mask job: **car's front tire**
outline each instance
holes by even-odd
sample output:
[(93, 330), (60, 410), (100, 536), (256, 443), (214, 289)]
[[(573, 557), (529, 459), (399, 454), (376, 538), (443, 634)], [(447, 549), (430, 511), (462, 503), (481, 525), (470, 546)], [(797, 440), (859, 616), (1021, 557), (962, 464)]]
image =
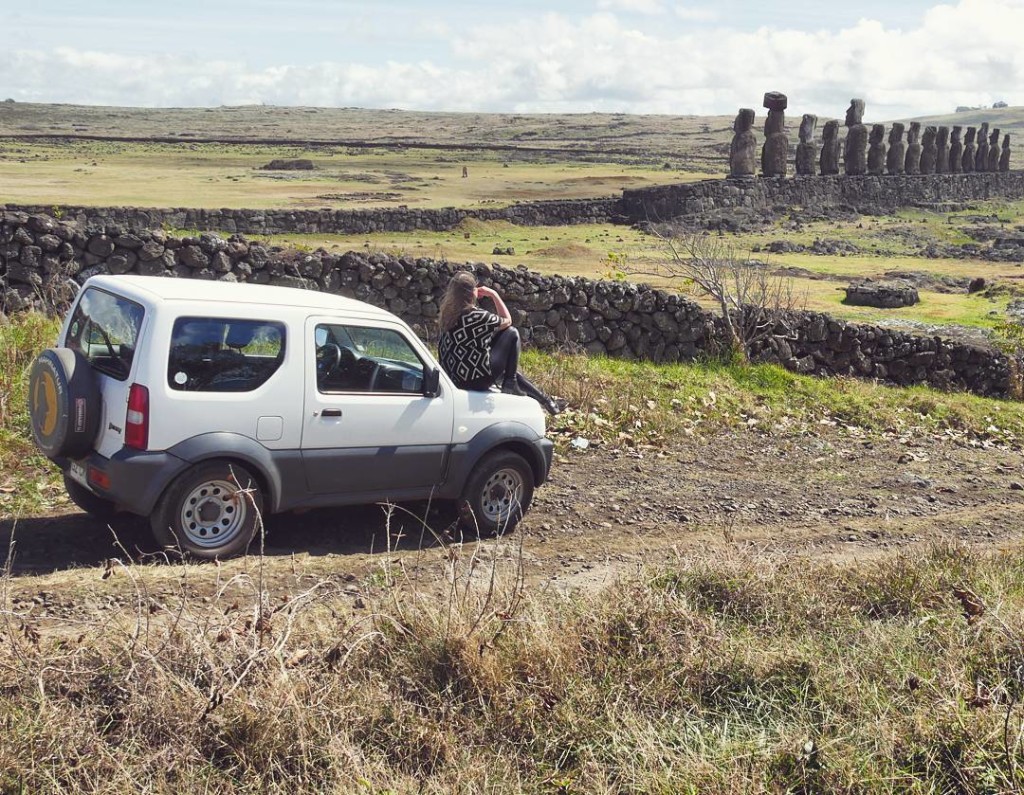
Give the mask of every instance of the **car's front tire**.
[(259, 481), (247, 468), (234, 462), (211, 461), (199, 464), (187, 470), (172, 482), (160, 499), (151, 517), (151, 528), (156, 539), (163, 549), (178, 550), (198, 559), (223, 559), (245, 552), (261, 523), (264, 498)]
[(467, 481), (459, 502), (460, 524), (469, 533), (483, 537), (498, 535), (511, 531), (525, 514), (531, 504), (534, 491), (534, 477), (530, 466), (520, 455), (508, 450), (499, 450), (487, 455), (478, 463)]

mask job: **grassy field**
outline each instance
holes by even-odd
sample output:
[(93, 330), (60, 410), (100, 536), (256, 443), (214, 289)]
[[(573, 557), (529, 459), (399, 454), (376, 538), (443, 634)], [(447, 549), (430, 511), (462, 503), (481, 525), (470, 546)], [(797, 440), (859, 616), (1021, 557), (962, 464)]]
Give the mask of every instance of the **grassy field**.
[[(1023, 787), (1024, 557), (944, 544), (927, 552), (852, 565), (762, 559), (738, 551), (707, 557), (662, 556), (601, 588), (565, 593), (526, 587), (522, 547), (512, 538), (477, 544), (445, 541), (421, 558), (417, 575), (385, 550), (364, 573), (339, 575), (331, 559), (254, 556), (213, 566), (132, 563), (128, 552), (104, 563), (28, 576), (0, 570), (0, 792), (389, 793), (1012, 792)], [(939, 437), (959, 444), (1017, 446), (1024, 440), (1024, 404), (841, 379), (812, 379), (771, 366), (748, 367), (709, 362), (673, 366), (527, 351), (523, 368), (572, 405), (551, 427), (561, 456), (578, 436), (628, 451), (670, 449), (684, 438), (729, 432), (788, 440), (814, 438), (821, 449), (865, 445), (883, 435), (908, 441)], [(0, 521), (69, 509), (54, 471), (32, 451), (24, 405), (27, 370), (35, 351), (52, 343), (58, 323), (37, 315), (19, 315), (0, 328)]]
[(700, 171), (702, 163), (711, 163), (716, 172), (731, 139), (733, 117), (606, 114), (541, 114), (433, 113), (345, 108), (243, 106), (211, 108), (129, 108), (19, 103), (0, 103), (0, 136), (89, 136), (142, 139), (348, 143), (403, 146), (498, 148), (523, 152), (538, 151), (572, 153), (578, 160), (593, 157), (613, 161), (641, 160), (658, 165), (672, 158), (689, 170)]
[[(52, 205), (77, 204), (105, 206), (295, 208), (407, 206), (412, 207), (487, 207), (527, 201), (618, 195), (622, 190), (699, 178), (706, 175), (663, 168), (663, 164), (578, 161), (558, 154), (452, 150), (316, 147), (207, 143), (126, 143), (110, 141), (25, 141), (0, 138), (0, 177), (6, 202)], [(316, 170), (263, 170), (272, 159), (311, 159)]]
[(0, 706), (6, 721), (0, 740), (0, 789), (6, 792), (156, 792), (579, 793), (822, 792), (849, 793), (1000, 793), (1020, 790), (1024, 595), (1020, 555), (985, 556), (955, 547), (863, 566), (682, 559), (638, 572), (596, 593), (572, 596), (524, 594), (515, 549), (491, 558), (455, 546), (436, 572), (440, 590), (425, 594), (387, 564), (366, 582), (344, 585), (329, 578), (309, 579), (279, 602), (264, 602), (260, 563), (224, 582), (212, 597), (194, 596), (186, 569), (178, 590), (152, 597), (146, 585), (153, 566), (113, 566), (104, 574), (90, 570), (96, 593), (120, 603), (95, 621), (36, 621), (25, 602), (2, 601), (6, 619), (0, 626)]
[[(18, 571), (14, 548), (60, 538), (60, 515), (72, 510), (54, 467), (36, 453), (29, 436), (25, 389), (31, 359), (57, 337), (57, 320), (27, 313), (0, 325), (0, 521), (12, 542), (0, 578), (0, 792), (363, 793), (1003, 793), (1024, 791), (1024, 556), (1017, 545), (1002, 553), (948, 543), (846, 564), (763, 556), (733, 541), (724, 522), (711, 555), (655, 554), (605, 586), (564, 590), (527, 586), (523, 534), (479, 544), (439, 538), (433, 548), (392, 554), (392, 534), (364, 568), (333, 555), (255, 555), (216, 565), (174, 564), (121, 547), (115, 559), (70, 555), (56, 571)], [(626, 117), (501, 117), (247, 108), (180, 111), (67, 108), (0, 104), (0, 135), (49, 133), (276, 138), (530, 146), (587, 151), (582, 164), (557, 153), (245, 144), (1, 141), (0, 174), (6, 198), (40, 203), (315, 206), (331, 193), (330, 206), (436, 206), (613, 193), (623, 186), (696, 176), (709, 162), (673, 148), (722, 146), (729, 121)], [(836, 476), (870, 482), (935, 466), (955, 448), (976, 451), (979, 479), (1000, 484), (990, 508), (1003, 517), (1017, 510), (1024, 404), (853, 380), (804, 378), (774, 366), (741, 366), (714, 361), (672, 366), (526, 351), (523, 369), (571, 406), (549, 426), (562, 461), (580, 437), (621, 463), (624, 484), (694, 440), (713, 446), (735, 437), (738, 468), (765, 466), (764, 442), (781, 458), (809, 448), (815, 471), (799, 488)], [(809, 305), (845, 317), (992, 326), (1017, 291), (1018, 265), (918, 257), (922, 243), (967, 243), (979, 226), (1020, 229), (1024, 204), (981, 204), (966, 213), (907, 212), (849, 222), (790, 219), (732, 238), (740, 250), (829, 238), (857, 246), (852, 255), (758, 254), (777, 266), (804, 269)], [(644, 269), (663, 256), (656, 238), (611, 225), (536, 229), (470, 222), (455, 233), (332, 237), (282, 236), (265, 242), (519, 264), (550, 273), (616, 277), (624, 262)], [(995, 281), (990, 294), (923, 292), (921, 305), (898, 313), (842, 306), (839, 280), (898, 269)], [(950, 503), (950, 524), (985, 523), (954, 505), (976, 487), (966, 480), (907, 493), (909, 508), (931, 496)], [(282, 175), (256, 170), (271, 158), (309, 156), (321, 169)], [(863, 451), (878, 446), (883, 472), (864, 473)], [(541, 525), (530, 543), (550, 545), (559, 528)], [(850, 457), (843, 472), (827, 471), (826, 455)], [(646, 538), (638, 534), (627, 543), (643, 557)], [(515, 256), (493, 256), (494, 246), (515, 247)]]
[[(739, 252), (750, 252), (777, 267), (799, 269), (794, 282), (808, 309), (827, 312), (843, 319), (867, 322), (911, 322), (938, 326), (951, 324), (988, 329), (1002, 322), (1007, 302), (1021, 294), (1021, 264), (967, 259), (945, 259), (920, 256), (926, 244), (958, 245), (972, 240), (969, 234), (980, 222), (1000, 234), (1017, 235), (1024, 226), (1024, 202), (980, 202), (969, 211), (934, 212), (912, 209), (884, 217), (864, 217), (854, 221), (823, 220), (807, 222), (786, 219), (758, 231), (728, 235), (730, 244)], [(448, 232), (381, 233), (366, 235), (276, 235), (265, 239), (267, 243), (310, 250), (321, 247), (332, 251), (365, 250), (459, 262), (497, 262), (510, 268), (520, 264), (546, 274), (578, 275), (593, 278), (613, 278), (624, 269), (653, 284), (687, 291), (687, 287), (642, 275), (655, 269), (667, 256), (663, 240), (633, 228), (608, 224), (553, 227), (520, 227), (504, 222), (465, 221), (459, 229)], [(855, 278), (884, 278), (891, 271), (908, 271), (939, 278), (972, 279), (981, 275), (991, 286), (986, 292), (969, 295), (964, 288), (946, 293), (923, 287), (919, 305), (895, 311), (845, 305), (843, 287)], [(818, 239), (855, 245), (858, 252), (841, 256), (804, 253), (767, 253), (766, 248), (775, 240), (810, 246)], [(512, 247), (515, 255), (492, 253)]]

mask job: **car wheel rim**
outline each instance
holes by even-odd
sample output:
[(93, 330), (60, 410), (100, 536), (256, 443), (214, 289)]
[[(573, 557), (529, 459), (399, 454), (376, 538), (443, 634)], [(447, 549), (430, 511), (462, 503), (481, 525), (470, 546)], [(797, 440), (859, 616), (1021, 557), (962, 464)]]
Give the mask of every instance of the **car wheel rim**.
[(520, 473), (514, 469), (508, 468), (499, 470), (492, 474), (483, 487), (481, 501), (481, 508), (486, 520), (492, 523), (498, 523), (509, 518), (516, 511), (520, 509), (524, 486), (524, 482)]
[(224, 480), (214, 480), (202, 483), (188, 493), (182, 503), (180, 515), (180, 525), (188, 542), (198, 547), (209, 548), (223, 546), (235, 538), (245, 524), (249, 508), (245, 493), (235, 484)]

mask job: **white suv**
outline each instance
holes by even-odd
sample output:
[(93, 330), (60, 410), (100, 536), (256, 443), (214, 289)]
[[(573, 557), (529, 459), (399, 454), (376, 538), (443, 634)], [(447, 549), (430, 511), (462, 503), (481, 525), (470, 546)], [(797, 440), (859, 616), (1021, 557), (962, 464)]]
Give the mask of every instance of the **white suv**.
[(458, 500), (464, 525), (484, 535), (512, 528), (529, 506), (535, 488), (546, 480), (553, 455), (539, 404), (526, 397), (455, 389), (422, 341), (396, 316), (368, 304), (328, 294), (288, 288), (138, 276), (97, 276), (86, 281), (63, 325), (58, 345), (39, 354), (31, 370), (29, 403), (33, 436), (39, 448), (61, 467), (70, 498), (86, 511), (105, 518), (119, 509), (148, 517), (158, 542), (202, 558), (225, 557), (245, 551), (258, 526), (258, 515), (302, 508), (432, 498)]

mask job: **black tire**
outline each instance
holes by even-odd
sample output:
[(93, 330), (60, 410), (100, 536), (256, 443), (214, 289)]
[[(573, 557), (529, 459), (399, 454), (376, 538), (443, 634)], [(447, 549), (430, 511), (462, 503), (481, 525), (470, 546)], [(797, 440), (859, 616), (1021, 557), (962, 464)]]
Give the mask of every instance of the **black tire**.
[(100, 521), (107, 522), (113, 519), (118, 512), (115, 503), (98, 496), (65, 474), (64, 479), (65, 488), (71, 501), (82, 510)]
[(90, 452), (99, 430), (102, 398), (94, 372), (82, 354), (67, 348), (50, 348), (37, 355), (30, 371), (28, 397), (31, 430), (36, 445), (49, 458), (78, 458)]
[(534, 491), (534, 477), (530, 465), (518, 454), (507, 450), (499, 450), (484, 456), (476, 466), (467, 481), (458, 504), (461, 525), (466, 532), (483, 537), (487, 537), (510, 532), (530, 508)]
[(264, 499), (260, 483), (247, 468), (236, 463), (224, 461), (209, 461), (195, 465), (175, 479), (160, 498), (150, 518), (153, 535), (163, 549), (180, 551), (197, 559), (223, 559), (245, 552), (260, 525)]

